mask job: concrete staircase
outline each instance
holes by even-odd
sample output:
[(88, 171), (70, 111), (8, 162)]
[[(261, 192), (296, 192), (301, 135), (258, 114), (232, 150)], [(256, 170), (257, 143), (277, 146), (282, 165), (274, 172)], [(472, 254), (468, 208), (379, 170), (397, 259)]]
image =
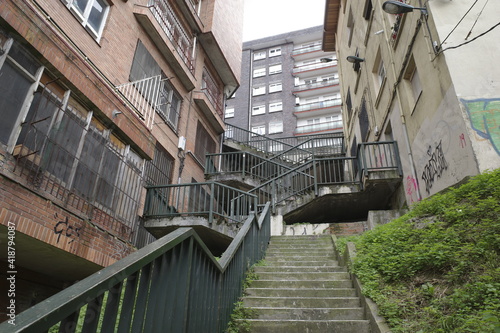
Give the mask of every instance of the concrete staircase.
[(265, 259), (265, 265), (254, 267), (259, 279), (252, 282), (246, 290), (246, 295), (243, 299), (244, 307), (253, 309), (253, 317), (248, 319), (252, 333), (274, 332), (298, 333), (329, 332), (356, 333), (370, 333), (369, 321), (365, 319), (365, 313), (346, 268), (338, 265), (332, 240), (330, 236), (317, 236), (276, 236), (272, 237)]

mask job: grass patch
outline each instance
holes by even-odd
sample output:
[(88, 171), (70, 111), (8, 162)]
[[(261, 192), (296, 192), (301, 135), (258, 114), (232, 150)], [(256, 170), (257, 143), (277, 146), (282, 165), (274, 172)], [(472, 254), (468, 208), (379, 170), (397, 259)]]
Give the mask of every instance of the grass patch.
[(342, 253), (348, 240), (356, 243), (357, 255), (352, 268), (363, 284), (363, 293), (375, 301), (394, 333), (403, 332), (419, 333), (460, 332), (500, 332), (500, 169), (471, 178), (461, 186), (433, 196), (415, 205), (409, 213), (391, 222), (359, 236), (338, 239), (337, 246)]

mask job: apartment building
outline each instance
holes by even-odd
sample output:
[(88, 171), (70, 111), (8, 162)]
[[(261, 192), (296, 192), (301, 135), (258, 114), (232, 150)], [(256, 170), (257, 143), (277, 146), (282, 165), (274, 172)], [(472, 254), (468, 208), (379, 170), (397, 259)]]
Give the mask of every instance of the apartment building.
[(347, 144), (354, 150), (358, 142), (397, 141), (402, 162), (404, 180), (400, 189), (399, 205), (411, 204), (456, 184), (466, 177), (500, 167), (499, 138), (499, 98), (500, 68), (490, 65), (499, 59), (499, 45), (500, 31), (497, 27), (500, 4), (489, 1), (427, 1), (327, 0), (325, 19), (324, 51), (337, 51), (342, 98), (345, 102), (344, 113), (344, 130)]
[(1, 249), (2, 274), (14, 270), (17, 284), (16, 312), (25, 309), (68, 285), (126, 256), (154, 239), (142, 226), (141, 218), (146, 194), (145, 186), (204, 181), (204, 159), (207, 152), (217, 152), (224, 128), (223, 117), (224, 100), (238, 88), (240, 80), (243, 1), (205, 0), (140, 0), (131, 2), (103, 0), (5, 0), (0, 3), (0, 207), (0, 236), (2, 241), (14, 234), (15, 250)]
[(241, 74), (242, 78), (240, 89), (226, 102), (225, 121), (229, 124), (272, 138), (278, 138), (329, 133), (342, 132), (342, 122), (340, 92), (335, 53), (322, 51), (322, 39), (323, 25), (264, 38), (243, 43)]

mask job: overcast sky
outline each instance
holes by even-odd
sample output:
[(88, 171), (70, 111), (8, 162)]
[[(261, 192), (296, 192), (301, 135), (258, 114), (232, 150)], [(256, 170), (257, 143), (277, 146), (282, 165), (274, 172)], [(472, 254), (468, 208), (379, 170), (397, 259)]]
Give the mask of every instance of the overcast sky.
[(325, 0), (245, 0), (243, 41), (248, 41), (261, 38), (320, 25), (324, 23), (325, 4)]

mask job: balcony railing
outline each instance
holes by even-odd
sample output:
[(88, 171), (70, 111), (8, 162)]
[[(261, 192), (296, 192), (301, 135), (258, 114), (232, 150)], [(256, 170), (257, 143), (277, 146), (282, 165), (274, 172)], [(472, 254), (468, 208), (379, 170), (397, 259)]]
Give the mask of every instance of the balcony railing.
[(341, 121), (328, 121), (330, 122), (325, 122), (313, 124), (306, 125), (302, 126), (298, 126), (295, 131), (296, 134), (300, 134), (316, 132), (322, 131), (333, 130), (341, 130), (343, 127), (343, 122)]
[(296, 86), (293, 88), (293, 92), (298, 92), (310, 90), (320, 88), (328, 87), (339, 84), (339, 80), (337, 79), (333, 79), (335, 80), (326, 80), (309, 84), (304, 84)]
[(292, 56), (294, 56), (302, 54), (311, 52), (318, 51), (322, 50), (322, 46), (321, 44), (317, 44), (317, 45), (310, 46), (297, 49), (294, 49), (292, 52)]
[(171, 185), (147, 186), (147, 192), (144, 213), (145, 218), (200, 216), (206, 217), (210, 224), (215, 220), (220, 221), (224, 220), (228, 223), (241, 222), (249, 216), (251, 212), (256, 210), (257, 204), (256, 197), (248, 193), (222, 184), (212, 182), (202, 183)]
[(330, 100), (311, 103), (295, 106), (295, 112), (311, 111), (312, 110), (327, 108), (342, 105), (342, 100), (340, 99), (336, 99), (334, 100)]
[(158, 103), (159, 94), (163, 84), (167, 79), (162, 77), (161, 75), (126, 83), (115, 87), (129, 103), (133, 110), (135, 110), (141, 119), (149, 129), (152, 129), (154, 123), (155, 113)]
[(149, 0), (149, 8), (163, 31), (167, 37), (175, 46), (176, 51), (191, 73), (194, 74), (193, 47), (193, 41), (184, 30), (181, 24), (177, 18), (174, 12), (166, 0)]
[(205, 174), (209, 177), (213, 175), (220, 175), (237, 174), (243, 177), (250, 177), (261, 182), (269, 180), (291, 169), (290, 166), (247, 152), (238, 151), (236, 152), (213, 154), (207, 154), (206, 159)]
[(221, 332), (225, 331), (235, 304), (242, 293), (244, 276), (249, 267), (264, 257), (270, 237), (270, 207), (268, 203), (259, 216), (253, 213), (247, 218), (240, 230), (220, 259), (216, 259), (192, 228), (181, 228), (106, 268), (73, 285), (17, 315), (13, 326), (6, 321), (0, 325), (0, 332), (75, 332), (78, 324), (83, 324), (80, 332)]
[(205, 94), (219, 116), (223, 119), (222, 92), (219, 88), (215, 81), (209, 73), (205, 70), (202, 76), (202, 90)]
[[(317, 152), (318, 146), (328, 154), (338, 154), (344, 152), (344, 138), (343, 133), (318, 134), (301, 136), (285, 137), (273, 139), (266, 136), (257, 134), (247, 130), (226, 123), (226, 131), (224, 135), (224, 140), (231, 140), (269, 154), (273, 154), (274, 158), (285, 152), (290, 156), (295, 155), (313, 154)], [(296, 156), (291, 159), (296, 161)]]
[(325, 63), (320, 62), (313, 64), (295, 67), (293, 69), (292, 74), (295, 74), (308, 71), (325, 68), (332, 67), (336, 66), (337, 64), (336, 60), (331, 62)]

